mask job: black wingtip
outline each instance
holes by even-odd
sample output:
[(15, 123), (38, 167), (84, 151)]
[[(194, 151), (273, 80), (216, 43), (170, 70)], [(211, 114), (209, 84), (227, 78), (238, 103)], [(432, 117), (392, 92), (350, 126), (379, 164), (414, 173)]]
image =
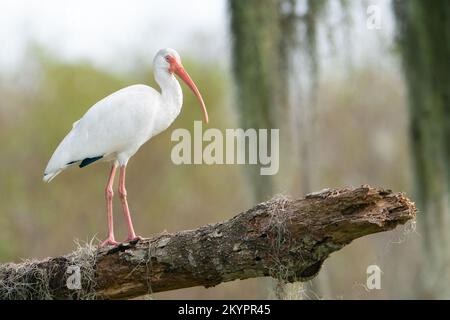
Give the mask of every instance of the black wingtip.
[(82, 168), (89, 165), (90, 164), (96, 161), (101, 159), (102, 158), (104, 157), (102, 156), (96, 156), (98, 157), (87, 158), (83, 159), (79, 166), (81, 168)]

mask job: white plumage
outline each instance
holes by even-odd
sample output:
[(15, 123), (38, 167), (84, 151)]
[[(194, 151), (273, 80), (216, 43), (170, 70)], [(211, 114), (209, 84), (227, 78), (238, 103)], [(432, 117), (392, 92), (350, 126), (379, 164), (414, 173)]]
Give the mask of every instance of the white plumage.
[(69, 167), (79, 163), (84, 159), (103, 156), (102, 161), (117, 161), (119, 165), (125, 165), (130, 157), (149, 139), (167, 128), (173, 122), (180, 112), (183, 100), (181, 88), (178, 82), (172, 73), (168, 72), (170, 65), (164, 58), (167, 54), (171, 54), (179, 61), (179, 56), (173, 49), (164, 49), (159, 51), (154, 60), (155, 77), (162, 90), (162, 95), (151, 87), (144, 85), (133, 85), (117, 91), (101, 100), (91, 107), (81, 119), (74, 123), (72, 129), (58, 146), (51, 158), (45, 170), (44, 181), (49, 182), (59, 173)]
[[(43, 181), (49, 182), (62, 171), (76, 164), (82, 166), (95, 160), (108, 161), (113, 161), (113, 170), (111, 174), (114, 177), (115, 167), (119, 166), (125, 168), (130, 157), (134, 155), (142, 145), (152, 137), (169, 127), (179, 114), (182, 106), (183, 99), (181, 87), (174, 74), (180, 76), (193, 91), (199, 99), (207, 123), (208, 117), (203, 100), (195, 85), (183, 67), (178, 53), (172, 49), (161, 49), (154, 58), (154, 76), (161, 89), (161, 93), (146, 85), (134, 85), (118, 90), (95, 104), (84, 114), (82, 118), (74, 123), (72, 129), (57, 147), (45, 169)], [(110, 245), (115, 241), (109, 241)]]
[[(143, 144), (154, 135), (159, 133), (155, 127), (155, 122), (162, 121), (161, 117), (156, 117), (157, 114), (161, 115), (166, 110), (161, 110), (162, 103), (161, 95), (152, 88), (144, 85), (134, 85), (122, 89), (106, 97), (91, 107), (81, 119), (74, 123), (73, 128), (61, 142), (52, 156), (45, 170), (44, 181), (49, 182), (61, 171), (88, 158), (103, 156), (102, 160), (117, 160), (120, 165), (125, 164), (128, 160), (139, 148)], [(157, 122), (156, 127), (161, 127)]]

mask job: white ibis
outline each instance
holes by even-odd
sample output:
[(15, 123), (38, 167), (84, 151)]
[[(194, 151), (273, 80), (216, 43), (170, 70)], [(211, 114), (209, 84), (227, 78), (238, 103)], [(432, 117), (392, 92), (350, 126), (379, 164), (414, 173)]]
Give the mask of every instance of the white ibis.
[(127, 242), (141, 238), (135, 234), (127, 201), (127, 192), (125, 187), (126, 167), (129, 160), (146, 141), (169, 127), (179, 114), (182, 106), (183, 98), (181, 87), (174, 74), (179, 76), (195, 94), (200, 102), (206, 123), (208, 122), (208, 114), (202, 97), (195, 84), (182, 66), (179, 54), (174, 49), (162, 49), (156, 55), (153, 61), (154, 65), (154, 76), (161, 89), (161, 93), (148, 86), (139, 84), (130, 86), (117, 91), (106, 97), (95, 104), (84, 114), (82, 118), (74, 123), (72, 129), (61, 142), (53, 154), (45, 170), (43, 181), (49, 182), (62, 171), (77, 164), (82, 168), (96, 161), (110, 161), (112, 165), (105, 191), (107, 207), (108, 227), (108, 238), (99, 245), (101, 246), (118, 244), (114, 237), (112, 204), (113, 194), (113, 184), (117, 166), (120, 170), (118, 190), (128, 228)]

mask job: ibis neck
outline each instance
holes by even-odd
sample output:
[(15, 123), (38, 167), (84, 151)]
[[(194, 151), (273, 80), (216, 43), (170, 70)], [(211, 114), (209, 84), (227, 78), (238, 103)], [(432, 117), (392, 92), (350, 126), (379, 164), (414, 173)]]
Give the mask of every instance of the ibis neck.
[(161, 89), (161, 97), (162, 101), (161, 106), (162, 109), (161, 112), (167, 113), (168, 117), (172, 118), (173, 121), (178, 115), (181, 109), (183, 101), (183, 97), (182, 92), (180, 85), (178, 81), (174, 75), (164, 70), (158, 69), (160, 70), (155, 70), (155, 79)]

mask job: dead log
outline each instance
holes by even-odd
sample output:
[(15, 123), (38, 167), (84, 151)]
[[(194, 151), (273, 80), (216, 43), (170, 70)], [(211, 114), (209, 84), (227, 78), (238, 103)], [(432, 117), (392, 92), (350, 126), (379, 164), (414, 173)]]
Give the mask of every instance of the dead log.
[(40, 261), (27, 261), (17, 264), (11, 263), (0, 265), (0, 299), (85, 299), (89, 298), (106, 299), (129, 298), (151, 293), (196, 286), (211, 287), (224, 282), (242, 279), (271, 276), (287, 282), (304, 281), (312, 278), (318, 273), (323, 262), (331, 253), (340, 249), (355, 239), (366, 235), (389, 230), (415, 217), (416, 211), (414, 204), (401, 193), (364, 186), (357, 188), (333, 190), (328, 189), (308, 195), (304, 198), (291, 200), (285, 197), (278, 197), (254, 207), (226, 221), (201, 227), (195, 230), (182, 231), (171, 234), (166, 233), (132, 243), (125, 243), (116, 247), (97, 250), (93, 247), (80, 248), (75, 252), (65, 256), (50, 258)]

